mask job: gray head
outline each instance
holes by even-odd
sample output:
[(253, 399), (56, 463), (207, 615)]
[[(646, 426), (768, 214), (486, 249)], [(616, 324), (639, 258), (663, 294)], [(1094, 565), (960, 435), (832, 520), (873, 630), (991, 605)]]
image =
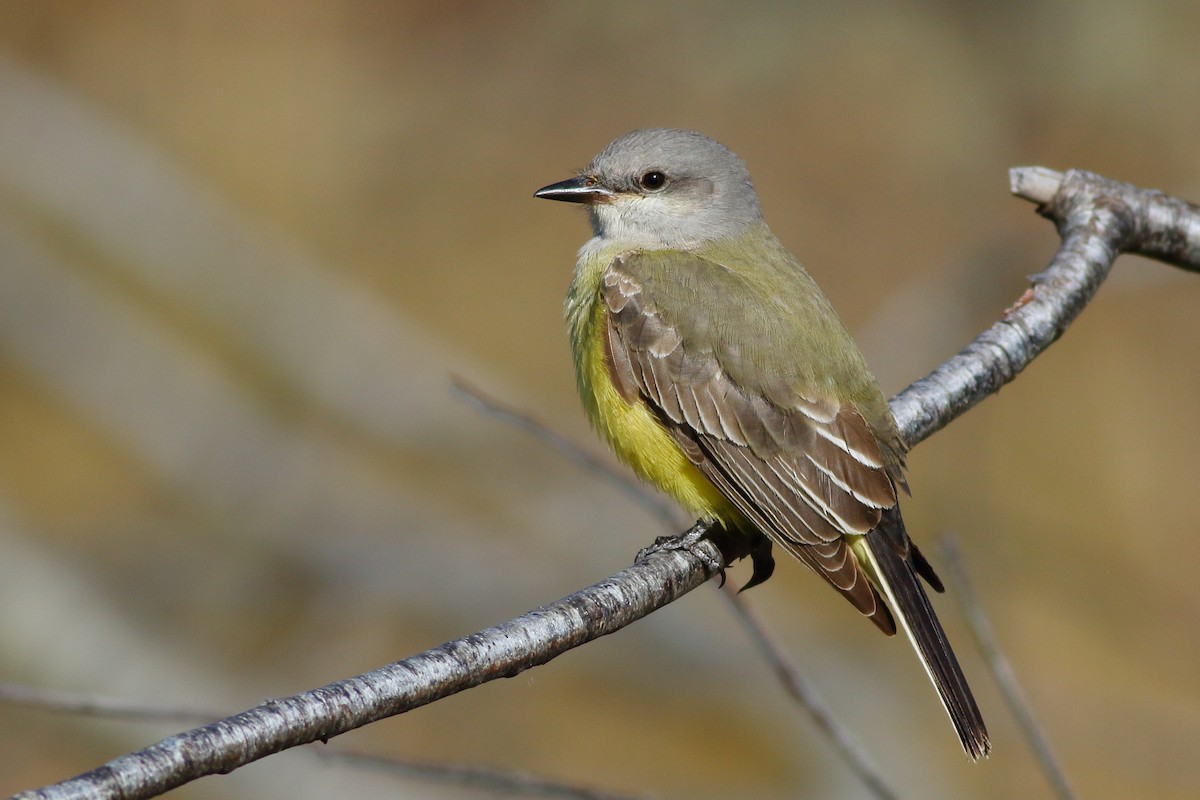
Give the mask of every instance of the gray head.
[(721, 144), (697, 132), (677, 129), (645, 129), (627, 133), (606, 146), (578, 177), (539, 189), (534, 196), (587, 204), (596, 236), (632, 245), (687, 248), (709, 240), (731, 237), (762, 222), (758, 201), (748, 173), (741, 159)]

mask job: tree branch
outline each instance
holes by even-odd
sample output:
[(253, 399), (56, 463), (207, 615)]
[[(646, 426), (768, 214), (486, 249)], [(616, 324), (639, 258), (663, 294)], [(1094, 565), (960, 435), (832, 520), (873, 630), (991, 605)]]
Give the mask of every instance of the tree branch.
[[(149, 798), (204, 775), (224, 773), (286, 748), (328, 738), (500, 677), (510, 677), (592, 639), (613, 632), (701, 585), (717, 571), (702, 562), (724, 558), (710, 539), (701, 542), (703, 559), (684, 551), (660, 551), (604, 581), (516, 619), (365, 674), (312, 691), (265, 703), (235, 716), (172, 737), (65, 782), (18, 795), (21, 800), (79, 798)], [(1183, 201), (1076, 170), (1062, 175), (1037, 167), (1016, 169), (1011, 172), (1013, 193), (1039, 203), (1039, 212), (1056, 223), (1063, 243), (1046, 270), (1032, 278), (1032, 286), (999, 321), (951, 359), (892, 399), (891, 406), (901, 433), (912, 447), (1008, 382), (1059, 336), (1095, 294), (1119, 252), (1138, 253), (1193, 271), (1200, 271), (1200, 209)]]
[[(689, 552), (676, 550), (658, 552), (607, 579), (522, 616), (367, 673), (293, 696), (269, 701), (237, 715), (171, 737), (138, 752), (123, 756), (70, 780), (15, 796), (60, 800), (67, 798), (150, 798), (202, 776), (224, 773), (281, 750), (330, 738), (378, 720), (404, 712), (497, 678), (512, 677), (587, 642), (622, 628), (702, 584), (716, 573)], [(720, 563), (724, 556), (711, 540), (702, 540), (698, 546), (712, 562)]]
[(1200, 271), (1200, 208), (1177, 199), (1074, 169), (1063, 175), (1041, 167), (1023, 167), (1010, 170), (1011, 191), (1040, 204), (1037, 212), (1055, 222), (1063, 242), (1045, 271), (1030, 277), (1032, 285), (1001, 319), (953, 357), (889, 401), (901, 434), (912, 447), (1006, 384), (1061, 335), (1092, 298), (1120, 252), (1147, 256), (1187, 270)]

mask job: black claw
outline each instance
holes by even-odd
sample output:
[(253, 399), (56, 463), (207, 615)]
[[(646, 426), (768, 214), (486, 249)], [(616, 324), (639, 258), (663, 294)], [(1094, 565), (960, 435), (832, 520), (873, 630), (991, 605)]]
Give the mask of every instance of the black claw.
[(748, 555), (752, 559), (753, 571), (749, 581), (739, 589), (739, 593), (745, 591), (766, 581), (772, 576), (775, 566), (775, 561), (772, 554), (772, 548), (770, 540), (762, 536), (753, 546)]

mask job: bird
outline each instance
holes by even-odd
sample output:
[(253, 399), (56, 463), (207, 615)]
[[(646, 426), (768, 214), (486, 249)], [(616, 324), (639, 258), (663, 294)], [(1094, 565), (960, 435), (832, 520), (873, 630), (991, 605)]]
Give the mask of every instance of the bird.
[(898, 495), (909, 490), (904, 475), (906, 445), (866, 360), (815, 281), (768, 228), (744, 161), (725, 146), (697, 131), (651, 127), (626, 133), (604, 147), (578, 175), (536, 190), (534, 197), (584, 205), (594, 235), (581, 247), (564, 304), (580, 397), (591, 424), (632, 471), (740, 545), (736, 557), (751, 557), (754, 569), (745, 589), (766, 580), (774, 571), (773, 544), (813, 570), (888, 636), (903, 630), (915, 649), (971, 761), (990, 753), (990, 738), (976, 702), (921, 581), (942, 593), (942, 582), (906, 532)]

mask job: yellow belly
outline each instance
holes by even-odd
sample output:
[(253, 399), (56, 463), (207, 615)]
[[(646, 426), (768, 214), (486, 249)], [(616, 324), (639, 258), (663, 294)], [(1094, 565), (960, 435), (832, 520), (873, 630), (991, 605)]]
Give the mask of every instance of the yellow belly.
[(639, 477), (670, 495), (692, 514), (734, 525), (740, 517), (719, 492), (686, 457), (646, 405), (640, 401), (629, 404), (621, 395), (611, 380), (604, 341), (607, 309), (594, 293), (590, 298), (573, 298), (583, 301), (572, 322), (572, 348), (575, 359), (579, 391), (586, 411), (593, 425), (612, 447), (619, 459), (630, 466)]

